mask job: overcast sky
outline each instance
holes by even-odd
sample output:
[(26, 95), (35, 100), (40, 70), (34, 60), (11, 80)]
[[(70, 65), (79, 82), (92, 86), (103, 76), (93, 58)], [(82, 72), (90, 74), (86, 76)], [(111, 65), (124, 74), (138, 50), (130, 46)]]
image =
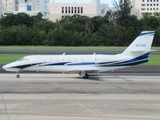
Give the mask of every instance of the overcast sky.
[[(54, 0), (54, 2), (60, 3), (64, 3), (66, 2), (69, 3), (67, 2), (71, 3), (75, 2), (80, 3), (91, 3), (93, 1), (91, 0)], [(110, 4), (109, 5), (111, 8), (113, 6), (113, 2), (112, 4), (113, 0), (101, 0), (101, 4), (102, 3)], [(117, 1), (119, 0), (115, 0)], [(51, 0), (51, 1), (52, 1), (53, 0)]]

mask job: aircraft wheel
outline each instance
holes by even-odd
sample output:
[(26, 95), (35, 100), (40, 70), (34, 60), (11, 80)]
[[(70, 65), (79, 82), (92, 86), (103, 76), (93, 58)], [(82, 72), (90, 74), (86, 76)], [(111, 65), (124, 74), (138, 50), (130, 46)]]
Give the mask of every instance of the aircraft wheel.
[(20, 75), (15, 76), (18, 78), (20, 78)]

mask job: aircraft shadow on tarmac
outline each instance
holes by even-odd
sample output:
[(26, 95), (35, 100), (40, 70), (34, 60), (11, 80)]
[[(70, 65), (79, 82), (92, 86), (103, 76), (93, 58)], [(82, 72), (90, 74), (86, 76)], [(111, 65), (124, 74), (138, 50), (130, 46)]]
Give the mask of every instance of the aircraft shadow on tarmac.
[(102, 79), (100, 76), (91, 76), (87, 79), (85, 79), (81, 77), (73, 77), (76, 79), (85, 80), (88, 81), (86, 80), (95, 81), (105, 81), (103, 80)]

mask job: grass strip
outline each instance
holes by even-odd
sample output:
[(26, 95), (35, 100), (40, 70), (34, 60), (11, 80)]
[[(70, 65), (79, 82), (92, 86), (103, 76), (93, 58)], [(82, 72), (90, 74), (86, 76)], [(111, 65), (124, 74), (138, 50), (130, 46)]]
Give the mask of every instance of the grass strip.
[(0, 54), (0, 64), (9, 64), (7, 63), (13, 62), (27, 55), (25, 54)]
[(160, 55), (151, 55), (153, 54), (149, 55), (149, 62), (142, 64), (145, 65), (159, 65), (160, 67)]
[[(117, 46), (119, 47), (115, 46), (88, 46), (76, 47), (60, 46), (0, 46), (0, 50), (124, 50), (128, 47), (123, 47)], [(160, 47), (152, 47), (152, 50), (160, 50)]]
[[(0, 54), (0, 64), (5, 64), (18, 60), (23, 57), (28, 55), (26, 54)], [(160, 55), (152, 55), (152, 54), (149, 56), (150, 60), (149, 62), (142, 64), (145, 65), (160, 65)]]

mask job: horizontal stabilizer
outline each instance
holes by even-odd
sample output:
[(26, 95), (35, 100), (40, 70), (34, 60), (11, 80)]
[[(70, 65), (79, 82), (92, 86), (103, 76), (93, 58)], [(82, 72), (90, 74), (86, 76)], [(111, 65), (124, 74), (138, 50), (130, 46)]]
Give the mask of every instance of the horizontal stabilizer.
[[(140, 49), (134, 49), (130, 50), (130, 52), (148, 52), (148, 50)], [(150, 52), (156, 51), (158, 50), (150, 50)]]
[(154, 51), (158, 51), (156, 50), (150, 50), (151, 52)]

